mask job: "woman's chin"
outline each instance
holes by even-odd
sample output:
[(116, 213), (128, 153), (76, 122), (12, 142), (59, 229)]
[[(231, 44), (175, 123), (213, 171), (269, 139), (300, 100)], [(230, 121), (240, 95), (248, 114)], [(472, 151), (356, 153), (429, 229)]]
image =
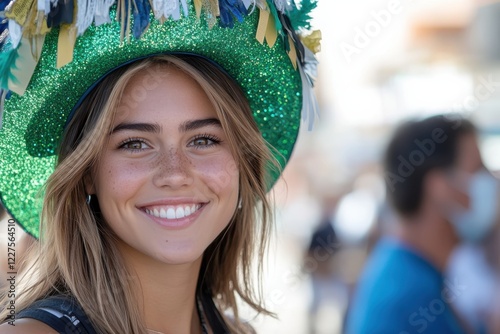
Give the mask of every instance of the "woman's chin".
[(196, 249), (188, 250), (172, 249), (168, 250), (168, 251), (164, 249), (158, 252), (155, 257), (158, 261), (166, 264), (177, 265), (188, 264), (198, 262), (201, 258), (203, 254), (203, 250), (198, 247)]

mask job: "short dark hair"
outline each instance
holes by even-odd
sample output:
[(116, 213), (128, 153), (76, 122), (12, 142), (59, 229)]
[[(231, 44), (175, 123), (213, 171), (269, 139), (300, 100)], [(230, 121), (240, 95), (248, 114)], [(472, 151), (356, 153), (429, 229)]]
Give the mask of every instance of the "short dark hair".
[(468, 120), (456, 115), (438, 115), (423, 120), (406, 122), (398, 127), (394, 133), (387, 147), (383, 161), (385, 182), (387, 191), (387, 198), (397, 212), (402, 215), (409, 216), (417, 212), (421, 205), (423, 193), (423, 182), (425, 177), (430, 171), (438, 169), (444, 170), (453, 167), (457, 161), (459, 141), (465, 134), (474, 134), (476, 130), (474, 125)]

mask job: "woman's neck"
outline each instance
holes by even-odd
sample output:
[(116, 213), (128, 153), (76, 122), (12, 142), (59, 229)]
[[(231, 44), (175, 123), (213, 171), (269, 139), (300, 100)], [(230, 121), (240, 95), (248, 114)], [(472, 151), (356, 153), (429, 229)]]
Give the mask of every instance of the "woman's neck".
[(187, 334), (201, 334), (200, 320), (196, 303), (196, 287), (201, 264), (201, 258), (192, 263), (175, 265), (162, 263), (130, 248), (128, 245), (121, 245), (122, 255), (125, 251), (124, 259), (131, 275), (132, 284), (137, 292), (139, 306), (146, 326), (153, 333), (158, 332), (168, 334), (172, 333)]

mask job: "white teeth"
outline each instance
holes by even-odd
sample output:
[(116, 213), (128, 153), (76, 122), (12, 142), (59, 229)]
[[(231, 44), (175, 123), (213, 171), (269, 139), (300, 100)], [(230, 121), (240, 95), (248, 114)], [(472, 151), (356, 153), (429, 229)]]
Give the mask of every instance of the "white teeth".
[(181, 207), (178, 207), (176, 210), (175, 214), (175, 218), (183, 218), (185, 216), (184, 211), (185, 210)]
[(167, 217), (165, 218), (169, 219), (173, 219), (177, 218), (175, 216), (175, 210), (172, 208), (168, 208), (167, 211)]
[(172, 206), (150, 209), (145, 209), (145, 212), (150, 215), (160, 218), (173, 219), (178, 219), (186, 217), (191, 215), (197, 211), (202, 206), (199, 204), (194, 204), (190, 206), (184, 205), (186, 206), (178, 206), (172, 207)]

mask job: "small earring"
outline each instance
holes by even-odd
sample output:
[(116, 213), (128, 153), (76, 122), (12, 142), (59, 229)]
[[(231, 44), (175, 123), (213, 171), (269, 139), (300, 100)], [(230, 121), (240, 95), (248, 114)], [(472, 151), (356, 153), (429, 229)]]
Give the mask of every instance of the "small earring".
[(86, 199), (86, 204), (89, 205), (91, 201), (91, 195), (89, 194), (87, 194)]
[(238, 205), (238, 209), (241, 209), (242, 207), (242, 200), (240, 197)]

